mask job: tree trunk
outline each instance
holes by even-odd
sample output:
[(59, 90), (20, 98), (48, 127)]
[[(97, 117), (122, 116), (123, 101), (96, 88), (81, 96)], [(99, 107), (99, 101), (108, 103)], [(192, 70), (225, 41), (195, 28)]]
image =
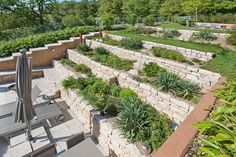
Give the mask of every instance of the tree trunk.
[(44, 16), (44, 0), (38, 0), (35, 2), (37, 2), (39, 14), (38, 13), (39, 17), (39, 21), (42, 28), (42, 31), (45, 32), (45, 28), (43, 16)]

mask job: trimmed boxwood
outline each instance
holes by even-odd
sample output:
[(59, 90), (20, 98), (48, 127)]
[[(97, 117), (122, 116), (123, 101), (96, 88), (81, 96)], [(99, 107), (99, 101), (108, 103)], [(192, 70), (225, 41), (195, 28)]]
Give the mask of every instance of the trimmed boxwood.
[(63, 30), (46, 33), (34, 35), (27, 37), (15, 40), (11, 40), (0, 45), (0, 57), (3, 57), (10, 56), (12, 53), (19, 52), (20, 49), (27, 49), (37, 47), (44, 46), (44, 44), (54, 43), (58, 41), (59, 40), (65, 40), (71, 38), (69, 37), (74, 37), (79, 35), (81, 33), (86, 33), (99, 30), (98, 29), (98, 27), (88, 26), (84, 26), (80, 27), (68, 28)]

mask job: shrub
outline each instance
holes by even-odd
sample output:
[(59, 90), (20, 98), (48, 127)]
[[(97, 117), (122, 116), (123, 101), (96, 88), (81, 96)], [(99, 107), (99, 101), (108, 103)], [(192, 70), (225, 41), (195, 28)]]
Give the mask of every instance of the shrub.
[(96, 106), (102, 111), (107, 114), (115, 116), (116, 114), (117, 116), (117, 107), (119, 106), (120, 102), (119, 100), (111, 97), (103, 96), (101, 97), (99, 97), (99, 98), (95, 103), (94, 105)]
[(160, 66), (155, 63), (151, 62), (152, 63), (145, 64), (142, 72), (145, 76), (152, 77), (158, 76), (159, 74), (165, 71), (166, 70), (160, 67)]
[(218, 39), (217, 38), (217, 37), (213, 35), (214, 34), (208, 31), (199, 31), (198, 33), (194, 33), (193, 36), (194, 38), (199, 39), (210, 41)]
[(154, 56), (173, 60), (180, 62), (184, 62), (186, 61), (184, 56), (182, 54), (175, 51), (162, 48), (154, 47), (152, 49), (152, 53)]
[(133, 98), (131, 98), (122, 102), (120, 108), (119, 107), (119, 112), (117, 118), (118, 126), (121, 131), (121, 133), (122, 135), (130, 140), (135, 140), (146, 139), (143, 137), (147, 137), (149, 133), (150, 130), (149, 130), (151, 119), (145, 105), (143, 105), (141, 101), (137, 99)]
[(184, 98), (184, 99), (189, 100), (195, 101), (198, 97), (200, 90), (200, 89), (199, 85), (196, 84), (189, 81), (183, 80), (178, 76), (176, 74), (165, 72), (166, 73), (161, 73), (156, 79), (154, 82), (155, 85), (162, 91), (167, 92), (171, 92), (173, 95)]
[(44, 44), (48, 44), (57, 42), (59, 40), (65, 40), (71, 38), (69, 37), (74, 37), (79, 35), (81, 33), (87, 33), (93, 31), (97, 31), (98, 29), (98, 27), (86, 26), (84, 27), (80, 27), (68, 28), (63, 30), (40, 34), (34, 35), (19, 39), (15, 40), (11, 40), (5, 43), (0, 45), (0, 57), (3, 57), (11, 55), (12, 53), (17, 52), (22, 49), (27, 49), (37, 47), (44, 46)]
[(147, 28), (142, 26), (137, 26), (134, 31), (138, 33), (139, 34), (152, 34), (156, 32), (155, 30), (151, 28)]
[(143, 43), (140, 39), (134, 38), (124, 38), (121, 40), (121, 44), (124, 48), (128, 49), (137, 50), (142, 48), (143, 47)]
[(87, 76), (92, 76), (92, 71), (89, 67), (84, 64), (78, 64), (80, 65), (77, 64), (73, 66), (75, 70), (75, 71), (83, 73), (89, 75)]
[(86, 52), (90, 51), (90, 47), (85, 43), (81, 43), (77, 48), (78, 50), (82, 52)]
[(88, 80), (84, 78), (79, 78), (77, 79), (72, 76), (71, 76), (66, 79), (62, 81), (63, 88), (64, 87), (66, 90), (71, 89), (80, 89), (80, 90), (85, 88), (88, 84)]
[(164, 35), (163, 36), (167, 38), (176, 38), (180, 36), (182, 34), (177, 30), (172, 30), (164, 32)]
[(115, 21), (115, 19), (114, 15), (113, 15), (109, 13), (107, 14), (106, 14), (101, 17), (102, 25), (103, 25), (105, 29), (111, 29)]
[(99, 47), (95, 49), (96, 54), (101, 55), (109, 55), (110, 54), (109, 50), (105, 49), (107, 48), (101, 47)]
[(88, 87), (88, 92), (93, 93), (102, 94), (100, 95), (104, 94), (108, 94), (110, 92), (110, 88), (108, 84), (102, 80), (101, 79), (97, 79), (93, 84)]
[(148, 26), (154, 26), (155, 18), (153, 15), (149, 15), (145, 17), (145, 24)]
[(60, 62), (61, 64), (71, 66), (69, 67), (73, 67), (77, 64), (72, 61), (68, 59), (62, 59)]
[(121, 90), (122, 90), (120, 86), (113, 84), (112, 84), (110, 88), (111, 95), (117, 97), (119, 97)]
[(119, 94), (119, 96), (121, 99), (125, 99), (136, 98), (138, 97), (136, 93), (132, 90), (127, 88), (122, 88)]
[(132, 13), (128, 15), (127, 16), (127, 23), (133, 25), (134, 26), (136, 22), (137, 16), (136, 14)]
[(227, 42), (228, 44), (236, 46), (236, 33), (232, 34), (231, 35), (231, 36), (227, 38)]

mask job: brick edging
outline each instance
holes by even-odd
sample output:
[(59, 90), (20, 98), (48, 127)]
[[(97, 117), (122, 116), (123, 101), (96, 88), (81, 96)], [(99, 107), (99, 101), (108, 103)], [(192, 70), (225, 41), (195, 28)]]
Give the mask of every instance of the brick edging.
[(212, 108), (217, 98), (214, 95), (213, 91), (219, 88), (226, 82), (226, 78), (225, 77), (221, 77), (217, 83), (211, 88), (210, 92), (206, 93), (202, 98), (195, 108), (180, 125), (177, 129), (165, 142), (157, 151), (153, 153), (152, 157), (183, 157), (188, 149), (193, 140), (196, 136), (198, 132), (197, 128), (193, 127), (193, 124), (199, 121), (203, 120), (207, 118), (210, 112), (210, 110), (206, 110)]

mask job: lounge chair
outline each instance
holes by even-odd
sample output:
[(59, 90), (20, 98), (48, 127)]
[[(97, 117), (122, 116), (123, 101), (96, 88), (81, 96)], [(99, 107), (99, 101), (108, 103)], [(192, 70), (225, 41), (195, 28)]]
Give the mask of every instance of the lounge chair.
[[(55, 117), (60, 120), (64, 119), (61, 117), (64, 117), (60, 109), (57, 105), (56, 103), (53, 104), (36, 107), (35, 112), (36, 110), (37, 119), (32, 120), (32, 126), (41, 124), (46, 120), (51, 118), (55, 118)], [(0, 136), (4, 137), (8, 140), (14, 134), (22, 130), (22, 131), (26, 129), (26, 123), (14, 123), (14, 118), (13, 116), (10, 116), (0, 119)]]
[[(16, 101), (12, 102), (2, 105), (0, 105), (0, 119), (7, 117), (12, 115), (14, 106), (15, 106), (16, 102), (14, 102)], [(38, 97), (39, 97), (42, 91), (39, 89), (37, 85), (35, 86), (34, 86), (32, 90), (32, 94), (31, 96), (32, 102), (35, 102)], [(46, 102), (39, 104), (41, 105), (50, 104), (50, 100), (49, 100), (45, 101)], [(39, 105), (38, 103), (34, 103), (34, 105)], [(45, 96), (41, 95), (44, 97), (47, 97)]]
[(67, 147), (67, 149), (69, 149), (81, 142), (85, 140), (84, 132), (82, 132), (75, 135), (72, 135), (72, 137), (66, 141)]
[(56, 149), (56, 145), (55, 143), (51, 143), (38, 149), (33, 151), (33, 152), (27, 154), (22, 157), (51, 157), (56, 155), (57, 153)]

